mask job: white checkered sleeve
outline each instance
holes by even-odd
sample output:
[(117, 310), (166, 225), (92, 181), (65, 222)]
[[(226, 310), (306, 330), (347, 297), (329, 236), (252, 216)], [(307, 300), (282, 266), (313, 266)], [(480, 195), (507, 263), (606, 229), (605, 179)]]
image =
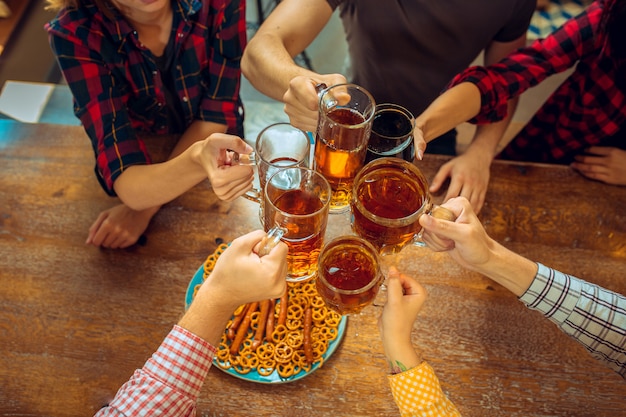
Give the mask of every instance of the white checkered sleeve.
[(209, 370), (216, 350), (214, 346), (179, 326), (174, 326), (159, 348), (146, 363), (142, 369), (135, 371), (131, 379), (120, 388), (115, 397), (106, 408), (101, 409), (96, 416), (121, 415), (146, 416), (154, 415), (163, 416), (189, 416), (195, 414), (196, 400)]
[(626, 378), (626, 297), (580, 279), (538, 264), (538, 273), (528, 289), (519, 299), (531, 309), (539, 311), (550, 320), (559, 326), (561, 330), (585, 346), (595, 358), (605, 363), (624, 378)]

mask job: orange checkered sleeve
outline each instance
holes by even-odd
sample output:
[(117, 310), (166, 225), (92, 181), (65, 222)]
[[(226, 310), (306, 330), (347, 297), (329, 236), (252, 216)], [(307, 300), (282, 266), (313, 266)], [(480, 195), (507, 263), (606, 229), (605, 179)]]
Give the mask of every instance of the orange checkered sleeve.
[(432, 367), (423, 361), (420, 365), (398, 374), (390, 375), (389, 380), (391, 389), (394, 399), (400, 410), (401, 416), (447, 417), (454, 416), (462, 416), (454, 405), (446, 396), (442, 390), (438, 379)]

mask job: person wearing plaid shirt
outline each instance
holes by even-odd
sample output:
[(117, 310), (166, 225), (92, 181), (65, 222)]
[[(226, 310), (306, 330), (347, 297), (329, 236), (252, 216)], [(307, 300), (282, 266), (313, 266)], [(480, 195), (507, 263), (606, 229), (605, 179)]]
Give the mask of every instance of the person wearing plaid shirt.
[[(246, 154), (253, 150), (242, 140), (243, 109), (239, 94), (240, 84), (240, 61), (246, 41), (245, 0), (156, 0), (152, 1), (126, 0), (48, 0), (48, 8), (58, 11), (56, 17), (45, 26), (53, 52), (73, 95), (75, 115), (80, 119), (94, 149), (96, 177), (108, 195), (119, 197), (122, 203), (101, 213), (89, 230), (87, 244), (120, 249), (136, 243), (161, 205), (169, 202), (208, 177), (217, 196), (224, 200), (231, 200), (243, 194), (252, 185), (252, 168), (245, 166), (230, 166), (231, 150)], [(166, 157), (151, 153), (150, 136), (169, 135), (173, 141)]]
[[(481, 125), (495, 122), (507, 116), (507, 102), (552, 75), (574, 67), (573, 71), (548, 99), (529, 122), (497, 157), (504, 159), (549, 163), (568, 164), (588, 178), (618, 185), (626, 185), (626, 42), (626, 2), (622, 0), (597, 0), (578, 16), (569, 20), (552, 34), (512, 53), (495, 65), (471, 67), (456, 76), (451, 82), (448, 89), (431, 104), (416, 120), (416, 148), (426, 148), (426, 143), (451, 127), (468, 120)], [(472, 171), (469, 166), (490, 164), (496, 152), (496, 146), (478, 146), (468, 166), (457, 166), (453, 160), (431, 181), (431, 191), (435, 192), (442, 186), (448, 175), (458, 171), (470, 176), (474, 172), (481, 172), (488, 177), (489, 171)], [(475, 209), (479, 209), (475, 201), (463, 192), (472, 202)]]

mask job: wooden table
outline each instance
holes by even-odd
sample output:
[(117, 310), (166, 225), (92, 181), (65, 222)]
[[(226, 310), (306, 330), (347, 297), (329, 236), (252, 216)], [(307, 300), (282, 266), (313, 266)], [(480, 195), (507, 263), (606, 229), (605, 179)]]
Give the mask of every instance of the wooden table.
[[(61, 416), (90, 415), (113, 397), (118, 388), (147, 360), (183, 312), (186, 289), (191, 277), (220, 241), (227, 241), (259, 227), (256, 204), (242, 198), (228, 204), (217, 200), (206, 181), (162, 209), (149, 226), (147, 244), (124, 250), (101, 250), (84, 244), (88, 228), (99, 212), (115, 203), (100, 189), (94, 176), (92, 150), (81, 127), (30, 125), (0, 121), (0, 415)], [(465, 416), (626, 416), (626, 382), (591, 356), (538, 313), (526, 309), (511, 293), (484, 277), (463, 270), (446, 256), (418, 247), (405, 249), (396, 259), (401, 270), (414, 275), (428, 288), (430, 296), (415, 326), (413, 340), (437, 372), (445, 390)], [(493, 166), (491, 185), (481, 217), (489, 233), (507, 246), (531, 258), (621, 293), (626, 293), (626, 189), (588, 181), (565, 167), (495, 162)], [(298, 381), (286, 384), (264, 385), (238, 379), (214, 369), (209, 373), (198, 403), (198, 416), (367, 416), (398, 415), (386, 381), (387, 369), (376, 325), (385, 293), (374, 305), (349, 318), (344, 339), (334, 355), (319, 370)], [(350, 232), (347, 214), (331, 216), (327, 239)], [(429, 179), (446, 158), (428, 155), (420, 165)]]

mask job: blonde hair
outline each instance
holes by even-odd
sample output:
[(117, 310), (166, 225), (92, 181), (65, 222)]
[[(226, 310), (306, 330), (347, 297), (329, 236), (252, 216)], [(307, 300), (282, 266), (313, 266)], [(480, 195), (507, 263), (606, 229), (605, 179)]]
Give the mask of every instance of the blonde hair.
[(107, 0), (46, 0), (47, 4), (45, 9), (48, 10), (58, 11), (65, 8), (77, 8), (84, 5), (89, 4), (95, 4), (98, 8), (100, 10), (106, 13), (108, 2)]

